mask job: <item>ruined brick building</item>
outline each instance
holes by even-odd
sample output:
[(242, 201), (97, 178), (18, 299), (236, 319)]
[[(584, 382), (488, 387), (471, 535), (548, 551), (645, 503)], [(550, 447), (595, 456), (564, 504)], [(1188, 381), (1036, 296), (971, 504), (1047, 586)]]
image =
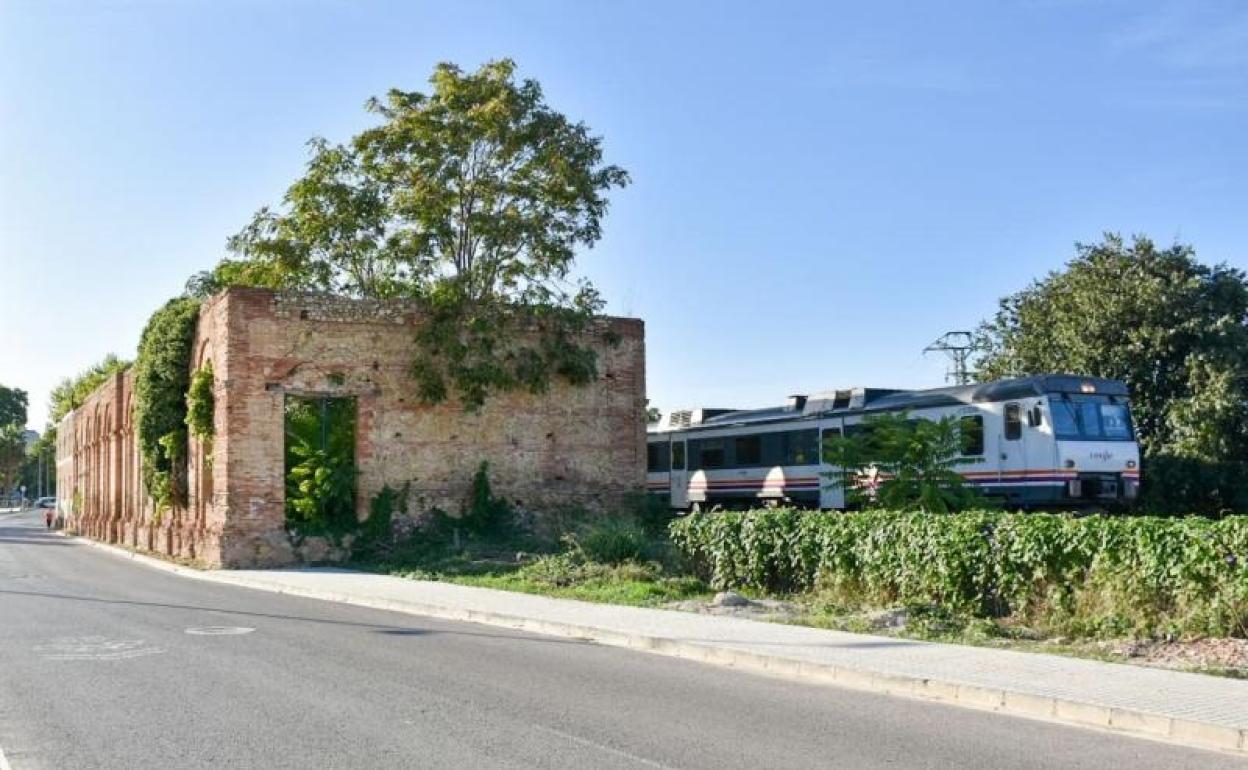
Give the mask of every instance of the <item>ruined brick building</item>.
[(284, 405), (287, 397), (353, 397), (355, 406), (356, 514), (361, 520), (368, 515), (370, 501), (385, 484), (397, 489), (410, 481), (409, 511), (459, 510), (480, 461), (488, 461), (495, 491), (529, 509), (570, 503), (602, 508), (643, 487), (645, 459), (645, 380), (643, 324), (637, 319), (603, 318), (593, 344), (599, 356), (599, 379), (579, 388), (555, 381), (547, 394), (509, 393), (490, 399), (479, 413), (471, 414), (452, 402), (431, 406), (419, 402), (408, 374), (419, 311), (411, 304), (233, 288), (205, 302), (200, 311), (191, 370), (211, 363), (214, 374), (214, 435), (210, 442), (190, 439), (186, 506), (157, 512), (142, 487), (133, 417), (133, 378), (130, 370), (113, 376), (61, 422), (58, 429), (57, 470), (62, 509), (69, 526), (90, 537), (164, 555), (192, 558), (210, 565), (236, 567), (290, 564), (305, 556), (290, 540), (285, 525)]

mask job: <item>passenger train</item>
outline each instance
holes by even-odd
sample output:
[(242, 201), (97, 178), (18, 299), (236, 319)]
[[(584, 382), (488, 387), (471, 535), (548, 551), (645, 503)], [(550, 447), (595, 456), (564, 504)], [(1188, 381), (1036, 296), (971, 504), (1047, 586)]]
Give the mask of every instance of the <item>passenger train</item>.
[(674, 510), (780, 503), (823, 509), (846, 508), (844, 489), (828, 477), (834, 468), (822, 461), (821, 448), (826, 437), (842, 435), (871, 415), (900, 412), (919, 419), (957, 418), (966, 457), (955, 469), (989, 497), (1017, 507), (1129, 505), (1137, 496), (1140, 482), (1139, 453), (1130, 416), (1127, 387), (1121, 381), (1066, 375), (1046, 375), (917, 391), (859, 388), (794, 396), (783, 406), (754, 410), (700, 409), (674, 412), (647, 432), (647, 492), (666, 497)]

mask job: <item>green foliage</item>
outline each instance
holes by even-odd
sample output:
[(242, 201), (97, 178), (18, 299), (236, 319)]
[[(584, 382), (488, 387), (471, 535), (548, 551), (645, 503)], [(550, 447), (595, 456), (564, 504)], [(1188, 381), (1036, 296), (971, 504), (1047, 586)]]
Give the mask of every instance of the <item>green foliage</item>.
[(970, 511), (937, 517), (919, 513), (878, 511), (843, 513), (780, 509), (737, 513), (692, 514), (672, 523), (672, 540), (712, 585), (791, 591), (821, 588), (842, 596), (848, 604), (887, 606), (898, 604), (930, 605), (987, 617), (1008, 616), (1049, 632), (1084, 636), (1165, 635), (1248, 636), (1248, 516), (1175, 519)]
[(8, 493), (18, 481), (25, 456), (24, 424), (11, 423), (0, 425), (0, 488)]
[(641, 492), (629, 496), (624, 502), (622, 514), (631, 518), (650, 540), (661, 540), (666, 539), (668, 527), (675, 515), (669, 504), (667, 499), (656, 495)]
[(429, 315), (416, 339), (417, 354), (412, 373), (420, 397), (431, 403), (456, 395), (470, 410), (480, 406), (490, 393), (521, 388), (542, 393), (556, 376), (578, 385), (596, 377), (596, 360), (582, 338), (602, 301), (588, 282), (569, 289), (567, 282), (577, 249), (597, 242), (607, 207), (606, 192), (629, 181), (623, 169), (603, 163), (600, 139), (548, 106), (536, 80), (516, 81), (514, 63), (503, 59), (467, 74), (452, 64), (439, 64), (431, 78), (431, 93), (391, 91), (384, 100), (371, 100), (368, 108), (383, 120), (341, 146), (314, 139), (306, 174), (288, 189), (280, 212), (265, 208), (229, 243), (235, 257), (221, 263), (211, 276), (195, 278), (191, 290), (204, 295), (229, 284), (315, 289), (371, 298), (406, 297), (423, 300)]
[(394, 544), (394, 514), (406, 515), (410, 489), (410, 481), (397, 489), (387, 484), (370, 500), (369, 518), (360, 526), (360, 535), (357, 548), (359, 552), (374, 552), (387, 549)]
[(0, 385), (0, 426), (15, 425), (24, 430), (27, 420), (28, 394), (23, 390)]
[[(1248, 474), (1248, 300), (1248, 282), (1243, 272), (1225, 265), (1206, 266), (1198, 262), (1191, 247), (1177, 244), (1160, 250), (1149, 240), (1138, 236), (1129, 244), (1116, 234), (1107, 234), (1101, 244), (1077, 245), (1077, 256), (1062, 270), (1003, 300), (994, 319), (980, 326), (979, 341), (985, 352), (979, 365), (981, 379), (1030, 374), (1064, 372), (1122, 379), (1130, 387), (1133, 418), (1146, 458), (1181, 457), (1208, 464), (1211, 468), (1199, 472), (1209, 479), (1220, 465), (1231, 464), (1239, 469), (1223, 477), (1229, 486), (1182, 500), (1162, 489), (1159, 496), (1190, 509), (1209, 501), (1242, 497)], [(1143, 477), (1146, 488), (1154, 483), (1147, 474)]]
[(607, 516), (600, 519), (583, 533), (575, 537), (576, 546), (588, 561), (612, 565), (616, 565), (631, 561), (638, 562), (644, 558), (650, 545), (650, 539), (632, 518), (621, 516)]
[(1189, 510), (1207, 513), (1248, 510), (1248, 485), (1242, 475), (1245, 471), (1243, 463), (1234, 461), (1212, 462), (1196, 458), (1180, 456), (1167, 452), (1160, 452), (1146, 458), (1142, 468), (1142, 477), (1147, 479), (1139, 505), (1142, 510), (1182, 515)]
[(186, 423), (192, 436), (208, 441), (213, 437), (215, 429), (214, 420), (215, 415), (214, 376), (212, 364), (208, 362), (193, 374), (186, 396)]
[(473, 477), (470, 498), (460, 517), (454, 523), (472, 537), (484, 539), (499, 539), (513, 534), (516, 526), (515, 511), (505, 499), (494, 495), (489, 477), (489, 469), (488, 462), (482, 461)]
[(961, 434), (957, 417), (947, 416), (936, 420), (914, 419), (903, 413), (868, 417), (848, 435), (826, 437), (822, 455), (836, 470), (827, 474), (833, 484), (843, 488), (849, 505), (890, 509), (918, 508), (925, 512), (942, 513), (984, 505), (984, 500), (977, 490), (970, 487), (955, 469), (957, 463), (978, 462), (979, 458), (962, 457), (965, 438)]
[(332, 398), (314, 399), (287, 396), (285, 412), (286, 457), (286, 522), (288, 527), (304, 534), (339, 534), (354, 530), (358, 525), (355, 512), (355, 492), (357, 472), (355, 465), (355, 401), (351, 398)]
[(35, 496), (41, 488), (41, 478), (43, 483), (42, 488), (43, 494), (56, 495), (56, 429), (50, 425), (39, 438), (26, 448), (20, 472), (21, 483), (27, 487), (29, 496)]
[(465, 292), (465, 283), (451, 283), (437, 288), (426, 299), (426, 313), (416, 335), (416, 352), (410, 372), (420, 398), (427, 403), (439, 403), (454, 394), (466, 409), (473, 412), (482, 406), (491, 393), (522, 389), (539, 394), (547, 391), (552, 378), (556, 376), (573, 385), (585, 385), (597, 377), (597, 354), (584, 344), (591, 332), (593, 313), (601, 306), (595, 293), (585, 293), (575, 300), (576, 308), (553, 305), (520, 305), (498, 297), (470, 298)]
[(185, 498), (187, 443), (187, 392), (190, 382), (190, 364), (199, 308), (199, 300), (180, 297), (171, 300), (151, 316), (142, 334), (134, 367), (134, 418), (144, 486), (159, 509), (181, 504)]
[(120, 359), (114, 354), (110, 353), (98, 362), (74, 377), (63, 379), (53, 390), (50, 396), (49, 422), (54, 426), (68, 413), (82, 405), (87, 397), (107, 379), (117, 373), (125, 370), (132, 366), (130, 362)]

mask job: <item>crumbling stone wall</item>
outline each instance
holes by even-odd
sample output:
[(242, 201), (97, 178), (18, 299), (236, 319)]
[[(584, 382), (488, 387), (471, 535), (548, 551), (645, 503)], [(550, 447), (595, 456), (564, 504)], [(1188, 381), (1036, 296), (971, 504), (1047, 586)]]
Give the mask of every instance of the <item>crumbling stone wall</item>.
[(455, 514), (466, 499), (472, 474), (486, 460), (496, 492), (538, 515), (553, 506), (572, 504), (608, 508), (644, 483), (644, 334), (640, 320), (603, 318), (594, 344), (599, 356), (599, 380), (582, 388), (555, 382), (547, 394), (510, 393), (493, 398), (475, 415), (452, 402), (431, 406), (419, 403), (408, 375), (419, 311), (412, 303), (363, 301), (327, 296), (234, 288), (207, 301), (201, 311), (192, 368), (212, 362), (215, 376), (215, 435), (210, 443), (192, 439), (189, 460), (189, 495), (187, 508), (156, 514), (142, 490), (132, 427), (129, 372), (113, 378), (62, 423), (58, 454), (58, 488), (83, 492), (83, 506), (72, 514), (71, 523), (90, 537), (225, 566), (281, 565), (298, 561), (302, 554), (289, 540), (284, 525), (284, 405), (286, 396), (354, 396), (357, 404), (357, 517), (366, 518), (371, 498), (385, 485), (410, 488), (409, 512), (423, 512), (435, 506)]

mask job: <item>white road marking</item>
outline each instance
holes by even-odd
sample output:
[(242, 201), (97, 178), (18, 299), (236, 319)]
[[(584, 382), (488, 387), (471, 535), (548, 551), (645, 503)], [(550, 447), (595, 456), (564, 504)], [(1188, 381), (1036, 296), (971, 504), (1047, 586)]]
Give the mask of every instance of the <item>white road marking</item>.
[(595, 749), (642, 765), (660, 770), (677, 770), (672, 766), (668, 765), (604, 744), (553, 728), (540, 725), (531, 725), (534, 729), (552, 734), (583, 746)]
[(185, 629), (185, 634), (210, 636), (221, 635), (239, 635), (248, 634), (254, 632), (256, 628), (246, 627), (207, 626), (205, 627), (193, 627)]
[(85, 636), (83, 637), (63, 637), (55, 639), (46, 644), (35, 646), (34, 651), (49, 660), (119, 660), (163, 653), (164, 649), (148, 645), (146, 641), (141, 639), (111, 639), (101, 636)]

